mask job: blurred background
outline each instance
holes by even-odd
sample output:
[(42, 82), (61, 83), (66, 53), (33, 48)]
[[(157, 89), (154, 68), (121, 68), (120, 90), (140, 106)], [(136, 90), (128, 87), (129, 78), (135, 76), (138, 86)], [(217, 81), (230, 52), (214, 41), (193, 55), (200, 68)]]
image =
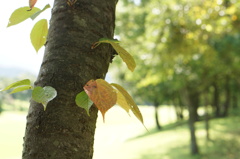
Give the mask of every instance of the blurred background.
[[(240, 2), (236, 0), (167, 0), (120, 0), (117, 5), (115, 38), (121, 41), (120, 45), (133, 55), (137, 64), (136, 70), (132, 73), (126, 67), (117, 56), (111, 65), (107, 80), (120, 84), (128, 90), (139, 106), (142, 113), (147, 131), (133, 115), (129, 115), (116, 105), (106, 113), (105, 124), (99, 116), (96, 130), (94, 150), (94, 159), (216, 159), (240, 159), (240, 153), (240, 77)], [(0, 60), (0, 89), (15, 81), (27, 78), (35, 81), (44, 51), (44, 47), (36, 54), (30, 42), (29, 34), (34, 23), (30, 20), (16, 26), (6, 28), (11, 13), (17, 8), (28, 5), (25, 0), (20, 0), (15, 3), (4, 1), (0, 8), (1, 19), (0, 34), (1, 43)], [(21, 158), (22, 147), (27, 111), (32, 92), (26, 91), (21, 93), (11, 94), (0, 92), (0, 159), (16, 159)], [(36, 7), (42, 8), (50, 1), (42, 0), (37, 3)], [(50, 8), (39, 18), (50, 18)]]

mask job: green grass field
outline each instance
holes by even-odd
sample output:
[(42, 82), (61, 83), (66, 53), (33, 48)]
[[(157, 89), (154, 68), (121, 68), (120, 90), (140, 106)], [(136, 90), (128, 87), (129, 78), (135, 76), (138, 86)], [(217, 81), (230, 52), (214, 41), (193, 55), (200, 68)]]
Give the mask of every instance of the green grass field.
[[(132, 114), (131, 117), (118, 107), (113, 108), (106, 115), (104, 124), (100, 113), (99, 116), (95, 138), (94, 153), (94, 159), (240, 159), (240, 116), (234, 115), (227, 118), (216, 119), (210, 120), (210, 136), (212, 141), (206, 141), (205, 138), (204, 122), (197, 122), (196, 126), (197, 128), (197, 137), (201, 155), (195, 156), (191, 156), (189, 153), (189, 131), (186, 124), (170, 124), (164, 127), (162, 131), (156, 131), (154, 128), (153, 108), (149, 107), (140, 107), (145, 120), (145, 124), (149, 131), (149, 133)], [(0, 159), (20, 159), (21, 157), (23, 138), (25, 127), (25, 119), (26, 113), (8, 112), (3, 112), (0, 116)], [(163, 106), (160, 110), (160, 120), (162, 124), (173, 123), (175, 119), (173, 110)]]

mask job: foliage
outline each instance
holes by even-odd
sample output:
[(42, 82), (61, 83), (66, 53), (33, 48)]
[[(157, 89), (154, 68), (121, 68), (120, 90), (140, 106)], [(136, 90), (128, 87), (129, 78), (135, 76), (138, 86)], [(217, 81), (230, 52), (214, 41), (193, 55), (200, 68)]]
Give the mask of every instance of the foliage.
[(96, 48), (99, 44), (104, 43), (108, 43), (112, 45), (112, 46), (120, 56), (122, 59), (126, 64), (129, 70), (131, 70), (133, 72), (136, 66), (135, 60), (133, 58), (126, 50), (119, 45), (118, 46), (119, 41), (117, 40), (113, 40), (105, 38), (100, 39), (98, 42), (97, 42), (93, 44), (92, 49)]
[[(50, 6), (48, 3), (41, 11), (39, 8), (35, 7), (33, 8), (36, 2), (36, 0), (30, 0), (29, 3), (30, 5), (30, 10), (27, 10), (29, 7), (22, 7), (15, 10), (11, 15), (9, 19), (8, 27), (18, 24), (24, 21), (29, 18), (33, 20), (37, 17), (43, 12), (47, 9), (51, 7)], [(46, 42), (46, 40), (48, 32), (48, 24), (47, 20), (43, 19), (41, 20), (39, 20), (34, 26), (31, 32), (30, 37), (32, 44), (36, 51), (37, 52)]]
[[(185, 0), (178, 1), (174, 0), (164, 1), (160, 1), (154, 0), (150, 1), (142, 0), (137, 3), (131, 0), (125, 0), (119, 3), (120, 7), (116, 24), (116, 35), (123, 39), (127, 39), (124, 42), (128, 45), (128, 49), (132, 52), (138, 66), (133, 74), (125, 73), (118, 69), (123, 64), (117, 63), (114, 72), (120, 72), (118, 78), (125, 87), (138, 87), (137, 91), (131, 92), (139, 104), (146, 103), (152, 105), (173, 104), (177, 107), (183, 105), (188, 106), (190, 115), (197, 118), (190, 118), (191, 130), (194, 135), (194, 122), (198, 117), (198, 108), (201, 105), (211, 105), (213, 111), (218, 112), (215, 116), (226, 116), (232, 99), (235, 97), (235, 106), (240, 100), (236, 98), (239, 94), (239, 82), (238, 77), (240, 72), (237, 68), (239, 65), (239, 55), (240, 34), (239, 29), (240, 5), (239, 1), (221, 1), (217, 0), (201, 2), (192, 0), (189, 1)], [(197, 153), (197, 145), (192, 134), (191, 143), (196, 149), (192, 153)]]
[[(119, 79), (125, 80), (124, 84), (137, 87), (139, 91), (133, 92), (136, 98), (144, 99), (144, 102), (148, 102), (153, 103), (155, 99), (160, 102), (168, 101), (170, 102), (179, 96), (179, 92), (187, 87), (193, 89), (198, 92), (203, 92), (212, 88), (213, 81), (224, 83), (224, 78), (229, 75), (232, 82), (236, 82), (240, 70), (236, 68), (239, 62), (239, 56), (237, 55), (239, 51), (239, 36), (240, 34), (238, 30), (240, 13), (239, 11), (240, 3), (236, 1), (209, 1), (202, 3), (193, 0), (189, 1), (184, 0), (178, 1), (174, 0), (166, 1), (159, 1), (155, 0), (150, 2), (143, 0), (138, 3), (128, 0), (119, 3), (120, 10), (118, 14), (116, 31), (117, 35), (126, 40), (124, 41), (128, 46), (128, 50), (136, 54), (132, 54), (139, 66), (133, 74), (127, 73), (123, 76), (120, 69)], [(121, 63), (117, 63), (117, 69)], [(146, 89), (149, 93), (143, 93)]]
[(93, 104), (93, 103), (89, 97), (86, 93), (87, 92), (83, 91), (79, 93), (78, 93), (75, 99), (76, 104), (80, 107), (84, 108), (87, 112), (87, 113), (90, 117), (89, 111), (91, 107)]
[(139, 109), (136, 104), (132, 98), (124, 88), (119, 85), (114, 83), (110, 84), (104, 80), (102, 79), (99, 79), (95, 80), (91, 80), (86, 83), (84, 87), (84, 91), (80, 93), (76, 96), (76, 101), (77, 105), (85, 109), (89, 115), (89, 110), (91, 106), (92, 103), (94, 103), (98, 109), (99, 109), (102, 114), (104, 121), (104, 116), (107, 111), (114, 105), (117, 103), (121, 107), (128, 112), (129, 112), (130, 109), (136, 117), (144, 124), (142, 115)]
[(35, 7), (33, 10), (29, 11), (26, 10), (30, 7), (22, 7), (17, 9), (11, 14), (11, 15), (9, 19), (9, 22), (7, 26), (8, 27), (18, 24), (24, 21), (32, 16), (39, 11), (40, 11), (40, 9)]
[(39, 103), (41, 103), (45, 106), (43, 107), (46, 108), (47, 103), (52, 100), (57, 96), (57, 92), (53, 87), (49, 86), (41, 87), (38, 86), (34, 88), (32, 94), (32, 99)]
[(39, 103), (42, 103), (45, 109), (47, 104), (47, 103), (56, 97), (57, 93), (55, 89), (54, 88), (50, 86), (46, 86), (42, 88), (43, 87), (37, 86), (39, 87), (33, 87), (29, 79), (25, 79), (13, 83), (9, 85), (0, 91), (6, 91), (12, 89), (14, 89), (9, 93), (15, 93), (20, 92), (22, 91), (31, 89), (32, 91), (32, 99)]
[(102, 114), (104, 120), (104, 116), (107, 110), (111, 108), (112, 106), (116, 104), (117, 99), (117, 95), (116, 91), (112, 88), (110, 84), (104, 80), (100, 79), (96, 79), (98, 80), (91, 80), (87, 82), (83, 88), (89, 97), (100, 111)]
[(43, 20), (39, 20), (34, 26), (31, 32), (30, 36), (32, 44), (34, 47), (37, 53), (38, 51), (46, 42), (47, 37), (48, 33), (48, 24), (46, 19), (41, 19)]
[[(10, 93), (15, 93), (21, 91), (29, 89), (31, 89), (31, 83), (29, 79), (23, 79), (25, 80), (18, 81), (14, 83), (13, 83), (1, 90), (1, 91), (5, 91), (10, 89), (13, 88), (15, 89)], [(25, 87), (26, 86), (28, 87)]]

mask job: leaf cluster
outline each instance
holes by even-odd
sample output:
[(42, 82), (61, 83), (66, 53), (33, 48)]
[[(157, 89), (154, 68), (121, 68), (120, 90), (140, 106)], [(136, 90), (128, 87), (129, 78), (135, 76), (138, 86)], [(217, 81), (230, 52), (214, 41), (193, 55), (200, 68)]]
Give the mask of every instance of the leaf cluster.
[(113, 83), (109, 84), (109, 83), (102, 79), (99, 79), (95, 80), (91, 80), (86, 83), (84, 87), (84, 91), (79, 93), (76, 97), (76, 104), (80, 107), (84, 108), (87, 112), (88, 116), (89, 114), (89, 110), (94, 102), (94, 104), (95, 104), (102, 114), (104, 120), (104, 116), (107, 111), (116, 104), (117, 104), (122, 108), (128, 113), (129, 113), (130, 109), (136, 117), (143, 123), (143, 118), (141, 113), (139, 109), (133, 99), (123, 87), (115, 83)]
[[(97, 79), (88, 81), (83, 88), (85, 90), (77, 94), (75, 101), (77, 105), (85, 109), (88, 115), (90, 115), (89, 110), (93, 104), (99, 109), (102, 114), (104, 121), (104, 115), (113, 105), (117, 104), (129, 113), (130, 109), (136, 117), (143, 123), (143, 118), (140, 111), (132, 98), (129, 94), (124, 88), (119, 85), (114, 83), (110, 84), (102, 79)], [(25, 90), (32, 89), (32, 99), (37, 102), (43, 104), (46, 110), (47, 103), (54, 99), (57, 95), (57, 91), (51, 86), (39, 87), (40, 86), (35, 87), (31, 86), (30, 80), (26, 79), (11, 84), (2, 90), (0, 91), (5, 91), (11, 89), (13, 89), (11, 93), (16, 93)], [(18, 24), (24, 21), (29, 18), (33, 20), (38, 16), (44, 11), (50, 7), (49, 3), (41, 10), (35, 7), (34, 6), (38, 0), (29, 0), (29, 6), (29, 7), (24, 7), (15, 10), (10, 17), (8, 27)], [(46, 42), (48, 33), (48, 23), (46, 19), (41, 19), (36, 23), (32, 29), (30, 36), (32, 44), (37, 52)], [(132, 56), (122, 47), (119, 44), (120, 41), (106, 38), (101, 38), (97, 42), (93, 44), (91, 48), (94, 49), (99, 45), (103, 43), (107, 43), (111, 45), (115, 50), (127, 66), (129, 70), (133, 72), (136, 66), (136, 63)], [(78, 1), (76, 0), (67, 0), (67, 4), (71, 7)]]
[(6, 91), (12, 89), (12, 92), (11, 90), (10, 94), (20, 92), (26, 90), (32, 90), (32, 99), (37, 102), (43, 104), (44, 108), (46, 108), (47, 104), (57, 96), (57, 92), (54, 88), (50, 86), (40, 87), (41, 86), (34, 87), (31, 85), (31, 81), (29, 79), (25, 79), (13, 83), (9, 85), (0, 91)]
[[(124, 82), (133, 87), (137, 87), (139, 91), (133, 92), (136, 98), (137, 96), (147, 102), (152, 102), (157, 99), (161, 104), (163, 99), (168, 99), (171, 93), (173, 98), (175, 93), (179, 95), (179, 91), (185, 87), (190, 86), (201, 92), (205, 89), (211, 88), (214, 81), (218, 82), (223, 80), (226, 76), (230, 75), (233, 81), (237, 80), (236, 76), (240, 73), (236, 66), (239, 65), (238, 47), (240, 42), (239, 37), (239, 29), (240, 3), (236, 1), (228, 1), (228, 5), (223, 1), (211, 1), (201, 2), (192, 0), (188, 1), (184, 0), (178, 1), (174, 0), (164, 1), (159, 1), (155, 0), (149, 1), (142, 1), (137, 4), (130, 0), (126, 0), (118, 4), (119, 10), (116, 23), (116, 34), (122, 38), (127, 40), (123, 41), (128, 44), (128, 50), (134, 53), (133, 56), (138, 64), (138, 66), (133, 74), (127, 73), (122, 77), (123, 71), (119, 76)], [(120, 67), (121, 63), (116, 68)]]
[[(28, 11), (29, 7), (22, 7), (15, 10), (11, 15), (9, 19), (9, 22), (7, 26), (8, 27), (19, 24), (29, 18), (33, 20), (37, 17), (43, 12), (47, 9), (51, 7), (50, 6), (48, 3), (43, 9), (40, 9), (36, 7), (33, 8), (34, 4), (33, 6), (30, 2), (30, 11), (29, 9)], [(31, 31), (30, 36), (31, 42), (37, 53), (39, 50), (46, 42), (47, 37), (48, 33), (48, 23), (46, 19), (42, 19), (37, 22), (36, 22)]]

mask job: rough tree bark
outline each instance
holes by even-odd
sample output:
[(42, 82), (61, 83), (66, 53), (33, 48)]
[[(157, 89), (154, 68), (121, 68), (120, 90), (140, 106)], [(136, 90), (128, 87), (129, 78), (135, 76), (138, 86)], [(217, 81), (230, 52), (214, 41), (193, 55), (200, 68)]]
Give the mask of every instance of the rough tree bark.
[(48, 38), (46, 45), (44, 57), (38, 77), (35, 86), (53, 86), (57, 91), (58, 95), (53, 101), (49, 102), (45, 111), (43, 110), (43, 106), (33, 101), (31, 101), (27, 118), (27, 122), (24, 140), (24, 148), (22, 158), (25, 159), (91, 159), (93, 155), (93, 146), (95, 127), (97, 116), (97, 109), (93, 106), (90, 111), (90, 118), (84, 109), (78, 107), (75, 103), (75, 98), (76, 94), (82, 91), (85, 83), (91, 79), (104, 78), (108, 70), (108, 67), (113, 57), (114, 52), (110, 45), (102, 45), (91, 51), (91, 45), (102, 37), (113, 38), (115, 17), (115, 7), (118, 0), (79, 0), (71, 7), (67, 5), (66, 0), (55, 0), (52, 13)]

